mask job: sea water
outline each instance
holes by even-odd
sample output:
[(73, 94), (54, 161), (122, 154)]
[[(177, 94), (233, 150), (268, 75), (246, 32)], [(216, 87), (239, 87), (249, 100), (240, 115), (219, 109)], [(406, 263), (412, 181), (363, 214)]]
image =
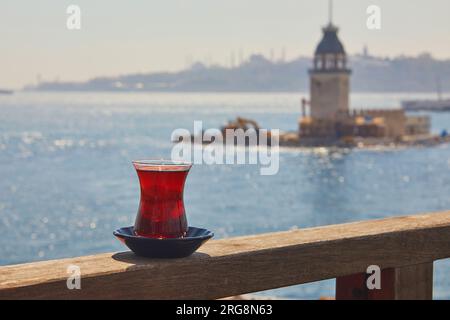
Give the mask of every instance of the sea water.
[[(301, 94), (229, 94), (81, 93), (42, 93), (18, 92), (13, 95), (0, 97), (0, 250), (0, 265), (4, 265), (122, 250), (127, 249), (111, 235), (117, 227), (133, 225), (139, 202), (139, 182), (130, 160), (170, 156), (172, 145), (169, 138), (175, 128), (192, 128), (194, 120), (202, 120), (205, 128), (217, 128), (238, 116), (254, 119), (264, 128), (294, 130), (298, 128)], [(217, 238), (245, 235), (450, 209), (450, 145), (442, 145), (428, 148), (349, 150), (334, 151), (325, 149), (281, 149), (279, 173), (272, 176), (261, 176), (257, 165), (197, 165), (192, 168), (186, 182), (184, 197), (189, 225), (204, 227), (214, 231)], [(433, 98), (423, 94), (352, 94), (352, 105), (359, 108), (395, 108), (404, 99)], [(333, 295), (334, 281), (329, 280), (261, 293), (289, 298), (315, 299)], [(449, 260), (435, 263), (434, 298), (450, 298)], [(450, 113), (431, 114), (434, 132), (450, 131)]]

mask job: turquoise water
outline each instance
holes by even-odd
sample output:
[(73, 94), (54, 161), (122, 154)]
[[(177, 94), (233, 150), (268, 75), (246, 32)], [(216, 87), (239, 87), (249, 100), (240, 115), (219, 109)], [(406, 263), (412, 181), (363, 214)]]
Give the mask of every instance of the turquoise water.
[[(257, 120), (262, 127), (290, 130), (297, 128), (300, 95), (288, 94), (156, 94), (100, 93), (19, 93), (9, 96), (0, 96), (0, 259), (0, 265), (123, 250), (123, 246), (112, 236), (112, 229), (133, 224), (139, 196), (138, 180), (130, 161), (137, 158), (169, 157), (171, 149), (170, 135), (175, 128), (193, 129), (193, 120), (202, 120), (205, 127), (217, 127), (239, 115)], [(339, 153), (320, 150), (282, 149), (280, 153), (280, 170), (276, 176), (260, 176), (258, 166), (238, 165), (194, 166), (188, 177), (185, 192), (185, 204), (190, 224), (210, 228), (218, 238), (339, 223), (392, 216), (450, 209), (450, 146), (442, 145), (431, 148), (416, 148), (396, 150), (362, 150)], [(334, 281), (330, 280), (261, 293), (292, 298), (314, 298), (333, 295)], [(359, 107), (396, 107), (403, 98), (426, 97), (425, 95), (379, 94), (358, 94), (352, 96), (352, 105)], [(435, 298), (450, 298), (449, 260), (435, 263)], [(433, 114), (433, 130), (439, 133), (443, 128), (450, 132), (450, 114)]]

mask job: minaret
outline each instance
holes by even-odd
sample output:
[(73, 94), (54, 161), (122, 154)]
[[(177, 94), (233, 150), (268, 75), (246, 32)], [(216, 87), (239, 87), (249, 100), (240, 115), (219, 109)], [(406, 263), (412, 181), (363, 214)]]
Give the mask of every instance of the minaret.
[(344, 48), (337, 35), (338, 29), (332, 22), (332, 1), (330, 0), (329, 9), (329, 22), (327, 26), (323, 28), (323, 37), (316, 49), (313, 64), (313, 68), (309, 71), (310, 75), (310, 107), (311, 117), (314, 119), (336, 120), (340, 114), (347, 114), (349, 110), (349, 93), (350, 87), (349, 80), (351, 71), (347, 66), (347, 57)]

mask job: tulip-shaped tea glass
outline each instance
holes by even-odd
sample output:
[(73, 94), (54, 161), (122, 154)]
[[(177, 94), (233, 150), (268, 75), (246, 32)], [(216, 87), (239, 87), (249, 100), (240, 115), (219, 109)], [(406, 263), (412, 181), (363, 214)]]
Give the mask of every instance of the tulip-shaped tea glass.
[(184, 162), (180, 162), (167, 160), (139, 160), (133, 162), (139, 178), (141, 193), (140, 198), (140, 202), (134, 228), (136, 235), (145, 237), (158, 238), (177, 238), (185, 236), (188, 228), (183, 199), (183, 193), (185, 181), (192, 164)]

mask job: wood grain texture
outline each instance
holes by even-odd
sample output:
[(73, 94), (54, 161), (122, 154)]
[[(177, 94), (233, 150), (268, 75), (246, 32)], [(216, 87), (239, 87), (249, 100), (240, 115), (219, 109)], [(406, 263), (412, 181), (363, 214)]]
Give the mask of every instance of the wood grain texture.
[[(45, 299), (49, 298), (64, 299), (178, 299), (213, 299), (327, 279), (364, 272), (368, 265), (377, 264), (383, 269), (415, 265), (450, 257), (450, 212), (437, 213), (385, 219), (274, 233), (209, 241), (195, 254), (187, 258), (171, 260), (140, 258), (129, 252), (101, 254), (97, 255), (0, 267), (0, 299)], [(66, 285), (68, 265), (79, 265), (82, 275), (81, 290), (68, 290)]]
[(368, 275), (365, 273), (359, 273), (352, 275), (340, 277), (336, 278), (336, 299), (339, 300), (431, 300), (433, 295), (433, 262), (420, 264), (382, 270), (381, 275), (381, 289), (377, 289), (369, 290), (366, 283)]
[(395, 269), (395, 300), (431, 300), (433, 297), (433, 263), (423, 263), (425, 264), (413, 265)]

